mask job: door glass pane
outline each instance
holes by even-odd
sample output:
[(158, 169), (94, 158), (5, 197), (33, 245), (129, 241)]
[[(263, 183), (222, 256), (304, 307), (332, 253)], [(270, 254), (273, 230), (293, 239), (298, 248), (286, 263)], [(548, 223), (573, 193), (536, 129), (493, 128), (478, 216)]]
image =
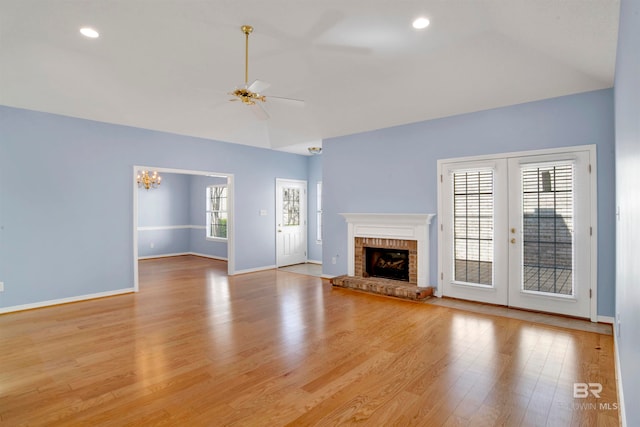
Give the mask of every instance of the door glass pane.
[(492, 286), (493, 282), (493, 224), (494, 220), (493, 171), (487, 168), (486, 170), (457, 172), (453, 173), (454, 215), (454, 281), (463, 282)]
[(296, 226), (300, 225), (300, 190), (297, 188), (283, 188), (283, 226)]
[(573, 164), (555, 164), (544, 166), (522, 167), (523, 198), (523, 277), (522, 290), (567, 295), (574, 295), (573, 282), (573, 197), (574, 169)]

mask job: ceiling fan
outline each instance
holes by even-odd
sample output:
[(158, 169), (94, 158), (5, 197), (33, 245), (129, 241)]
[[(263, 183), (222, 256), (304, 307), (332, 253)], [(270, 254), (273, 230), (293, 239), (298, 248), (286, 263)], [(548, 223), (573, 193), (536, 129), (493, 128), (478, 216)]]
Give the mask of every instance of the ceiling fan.
[[(268, 120), (269, 116), (262, 104), (268, 100), (266, 96), (262, 94), (265, 90), (269, 88), (270, 84), (264, 81), (256, 80), (250, 84), (248, 82), (248, 62), (249, 36), (253, 31), (253, 27), (249, 25), (244, 25), (240, 27), (245, 36), (245, 73), (244, 86), (236, 89), (228, 95), (236, 96), (229, 101), (240, 101), (244, 104), (250, 106), (258, 118)], [(304, 101), (296, 99), (273, 96), (269, 96), (269, 99), (276, 99), (299, 105), (304, 105)]]

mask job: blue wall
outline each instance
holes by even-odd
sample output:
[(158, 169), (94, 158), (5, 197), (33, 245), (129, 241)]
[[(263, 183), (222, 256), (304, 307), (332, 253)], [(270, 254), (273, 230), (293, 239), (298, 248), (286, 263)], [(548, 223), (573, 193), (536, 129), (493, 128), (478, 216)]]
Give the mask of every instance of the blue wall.
[[(275, 178), (307, 179), (307, 158), (303, 156), (214, 141), (0, 106), (0, 280), (5, 282), (5, 291), (0, 294), (0, 308), (133, 288), (133, 166), (138, 165), (234, 174), (235, 179), (235, 212), (236, 272), (275, 265), (274, 212), (275, 211)], [(259, 209), (267, 209), (268, 216), (259, 216)]]
[(322, 181), (322, 155), (314, 155), (308, 157), (308, 244), (308, 260), (322, 262), (322, 243), (317, 241), (317, 184)]
[(158, 188), (146, 190), (142, 188), (137, 190), (138, 196), (138, 257), (145, 257), (169, 254), (185, 253), (190, 251), (190, 228), (168, 229), (158, 229), (144, 230), (148, 227), (189, 226), (190, 180), (190, 175), (162, 173), (162, 183)]
[[(598, 160), (598, 218), (599, 240), (598, 281), (598, 315), (613, 316), (614, 309), (614, 137), (613, 92), (608, 89), (434, 120), (331, 139), (323, 141), (324, 230), (323, 253), (323, 274), (338, 275), (347, 273), (347, 226), (343, 217), (337, 214), (344, 212), (359, 213), (437, 213), (437, 159), (503, 153), (580, 145), (596, 144)], [(437, 284), (437, 220), (431, 224), (430, 271), (430, 283)], [(335, 265), (331, 263), (333, 256), (338, 260)]]
[(616, 201), (621, 213), (617, 222), (616, 310), (620, 322), (617, 326), (617, 338), (619, 365), (625, 402), (626, 426), (640, 426), (640, 407), (638, 403), (640, 391), (640, 264), (637, 259), (640, 252), (640, 190), (638, 186), (640, 182), (640, 1), (622, 0), (621, 4), (615, 86), (616, 176)]

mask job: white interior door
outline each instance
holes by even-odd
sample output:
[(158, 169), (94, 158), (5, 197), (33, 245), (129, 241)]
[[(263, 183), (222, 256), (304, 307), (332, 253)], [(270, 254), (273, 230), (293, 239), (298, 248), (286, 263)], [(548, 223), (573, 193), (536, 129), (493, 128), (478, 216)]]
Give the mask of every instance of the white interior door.
[(589, 177), (589, 152), (583, 151), (559, 155), (518, 157), (509, 159), (509, 210), (510, 214), (509, 275), (509, 306), (551, 312), (580, 317), (590, 317), (590, 259), (591, 233)]
[(570, 152), (536, 155), (513, 155), (481, 161), (448, 161), (441, 164), (440, 216), (441, 220), (441, 267), (442, 295), (450, 297), (594, 319), (592, 267), (595, 257), (592, 223), (595, 219), (590, 173), (592, 160), (590, 149)]
[(306, 262), (307, 258), (307, 181), (276, 179), (276, 263), (278, 267)]

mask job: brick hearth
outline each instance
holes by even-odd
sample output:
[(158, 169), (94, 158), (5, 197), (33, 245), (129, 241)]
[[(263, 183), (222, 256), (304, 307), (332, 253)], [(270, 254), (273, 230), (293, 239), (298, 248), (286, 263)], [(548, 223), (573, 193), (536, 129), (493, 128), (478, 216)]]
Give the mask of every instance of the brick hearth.
[(433, 293), (433, 288), (429, 287), (418, 287), (414, 284), (389, 279), (377, 278), (367, 278), (344, 275), (335, 277), (331, 280), (332, 286), (358, 290), (378, 294), (406, 299), (419, 301), (430, 297)]

